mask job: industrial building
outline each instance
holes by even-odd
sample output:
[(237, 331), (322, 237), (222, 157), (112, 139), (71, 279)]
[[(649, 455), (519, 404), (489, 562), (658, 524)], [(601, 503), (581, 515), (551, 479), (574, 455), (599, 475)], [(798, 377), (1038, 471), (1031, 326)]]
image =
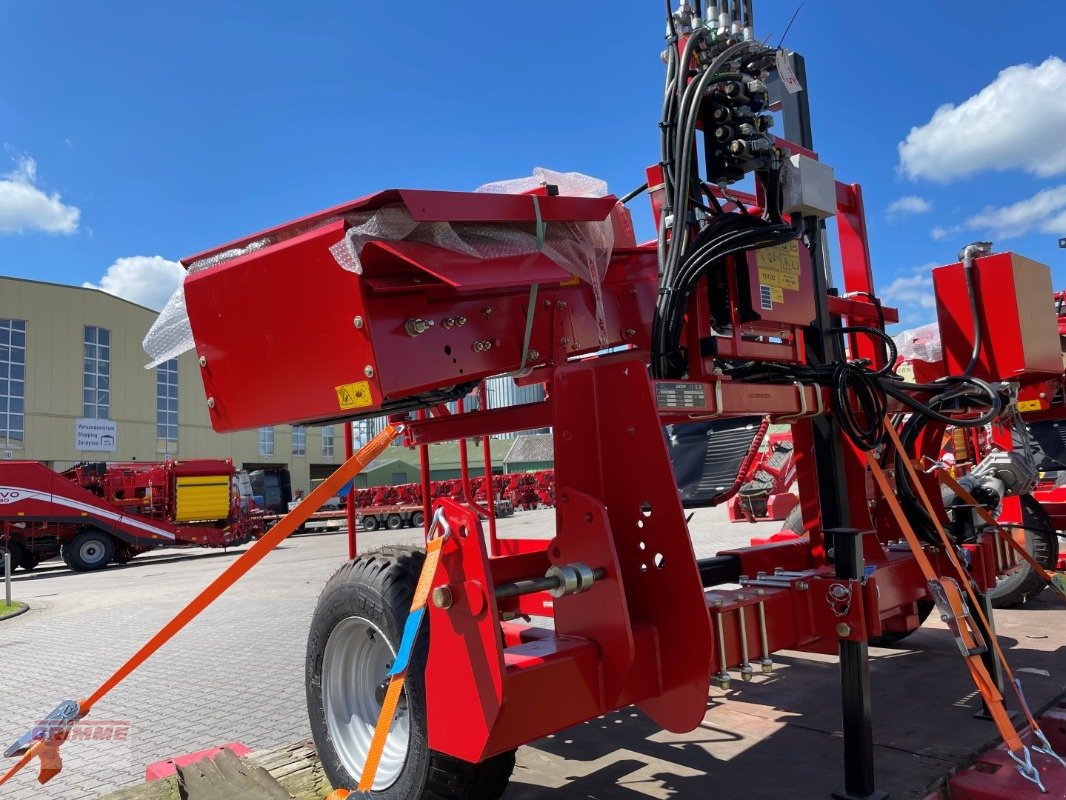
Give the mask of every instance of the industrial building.
[[(157, 461), (166, 458), (231, 458), (239, 468), (287, 467), (290, 472), (293, 491), (308, 490), (344, 460), (343, 424), (313, 427), (280, 425), (226, 434), (216, 433), (211, 426), (195, 354), (190, 352), (150, 370), (143, 368), (148, 360), (141, 346), (158, 312), (98, 290), (0, 276), (0, 458), (7, 460), (37, 460), (59, 470), (86, 460), (123, 461)], [(489, 382), (488, 403), (492, 407), (541, 398), (541, 387), (518, 387), (507, 377)], [(375, 469), (363, 479), (362, 486), (408, 481), (418, 455), (397, 447), (396, 469)], [(366, 441), (384, 426), (384, 417), (353, 422), (357, 444)], [(458, 475), (458, 456), (450, 451), (434, 468), (434, 478)], [(499, 469), (512, 442), (501, 442), (494, 450), (494, 463)], [(472, 450), (471, 470), (479, 475), (482, 468), (480, 450)]]

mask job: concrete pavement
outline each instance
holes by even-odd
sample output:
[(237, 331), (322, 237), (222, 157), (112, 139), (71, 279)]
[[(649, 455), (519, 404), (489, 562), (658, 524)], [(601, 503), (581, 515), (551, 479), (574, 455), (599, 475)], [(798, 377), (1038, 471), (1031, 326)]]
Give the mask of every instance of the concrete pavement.
[[(4, 798), (83, 798), (141, 781), (147, 763), (228, 741), (241, 741), (255, 749), (306, 739), (310, 735), (304, 706), (303, 663), (307, 626), (320, 589), (346, 556), (344, 535), (311, 533), (288, 540), (97, 707), (92, 715), (119, 732), (119, 741), (72, 741), (62, 748), (68, 770), (42, 790), (24, 773)], [(666, 734), (629, 708), (521, 749), (515, 779), (506, 797), (527, 800), (546, 796), (545, 788), (564, 788), (566, 797), (615, 798), (712, 796), (753, 798), (822, 796), (840, 786), (839, 691), (835, 659), (783, 653), (776, 671), (725, 693), (712, 689), (705, 724), (689, 735)], [(124, 660), (236, 556), (212, 551), (160, 551), (99, 573), (73, 574), (56, 561), (15, 579), (15, 595), (33, 606), (27, 614), (0, 624), (0, 740), (12, 739), (65, 696), (81, 697)], [(963, 666), (945, 632), (930, 623), (897, 650), (874, 650), (873, 673), (879, 780), (899, 798), (919, 791), (964, 755), (996, 735), (991, 725), (970, 718), (977, 704)], [(1045, 594), (1028, 608), (997, 615), (1011, 661), (1023, 670), (1032, 705), (1040, 706), (1064, 690), (1066, 627), (1061, 622), (1066, 605)], [(704, 556), (779, 529), (776, 523), (728, 524), (723, 508), (698, 510), (690, 525), (698, 555)], [(503, 536), (544, 535), (552, 518), (549, 512), (520, 512), (499, 525)], [(415, 531), (361, 534), (361, 548), (419, 540)]]

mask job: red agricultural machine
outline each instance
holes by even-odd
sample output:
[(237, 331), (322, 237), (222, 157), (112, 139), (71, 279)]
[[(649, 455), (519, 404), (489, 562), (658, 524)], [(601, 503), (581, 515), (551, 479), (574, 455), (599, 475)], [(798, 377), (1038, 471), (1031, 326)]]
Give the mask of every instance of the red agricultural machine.
[[(938, 456), (946, 428), (1013, 427), (1020, 391), (1061, 384), (1063, 368), (1047, 267), (1015, 255), (967, 249), (961, 261), (933, 270), (945, 371), (933, 379), (911, 382), (894, 373), (895, 346), (883, 327), (898, 317), (875, 296), (860, 186), (840, 182), (813, 149), (802, 58), (766, 47), (753, 36), (750, 2), (669, 13), (660, 154), (646, 176), (658, 240), (638, 244), (625, 205), (578, 176), (542, 173), (534, 180), (473, 193), (391, 189), (190, 257), (184, 291), (213, 424), (219, 432), (282, 423), (307, 424), (387, 413), (426, 462), (430, 443), (550, 426), (555, 454), (555, 523), (538, 540), (484, 537), (478, 510), (445, 496), (426, 503), (427, 549), (392, 547), (360, 555), (330, 578), (315, 611), (307, 647), (307, 699), (314, 741), (330, 782), (384, 799), (497, 798), (504, 792), (521, 744), (631, 705), (668, 731), (690, 731), (705, 719), (709, 686), (773, 668), (772, 653), (782, 649), (839, 654), (842, 685), (844, 798), (875, 798), (867, 643), (903, 638), (937, 608), (1017, 767), (1014, 799), (1066, 788), (1066, 770), (1032, 714), (1024, 737), (1012, 725), (1000, 690), (1019, 691), (993, 633), (987, 593), (996, 582), (1000, 531), (983, 520), (981, 507), (942, 493), (939, 475), (916, 467)], [(806, 537), (695, 558), (663, 427), (752, 415), (791, 424)], [(449, 414), (445, 405), (499, 374), (548, 385), (546, 400), (516, 406)], [(969, 487), (987, 499), (1026, 493), (1034, 476), (1023, 455), (1009, 454)], [(844, 286), (831, 288), (825, 224), (836, 224)], [(286, 314), (263, 319), (277, 285), (286, 286)], [(114, 679), (86, 701), (56, 710), (66, 720), (89, 708)], [(779, 111), (785, 138), (769, 133)], [(27, 753), (29, 738), (8, 750)]]
[(37, 462), (0, 461), (0, 544), (12, 555), (12, 568), (33, 569), (39, 562), (61, 554), (68, 567), (77, 571), (100, 569), (113, 561), (124, 564), (136, 555), (155, 548), (179, 546), (228, 547), (246, 543), (260, 532), (254, 517), (243, 508), (233, 487), (234, 470), (231, 460), (201, 460), (121, 463), (85, 462), (58, 473)]

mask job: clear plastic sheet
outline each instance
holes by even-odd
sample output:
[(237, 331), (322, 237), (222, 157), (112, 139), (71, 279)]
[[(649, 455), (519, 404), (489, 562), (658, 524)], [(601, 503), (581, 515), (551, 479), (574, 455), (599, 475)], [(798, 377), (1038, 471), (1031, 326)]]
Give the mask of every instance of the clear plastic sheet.
[[(151, 369), (194, 348), (194, 341), (188, 316), (185, 298), (183, 281), (168, 300), (142, 342), (142, 346), (146, 353), (152, 360), (145, 368)], [(274, 242), (267, 237), (253, 242), (242, 248), (234, 248), (193, 263), (188, 268), (186, 276), (219, 263), (259, 250)]]
[(937, 363), (943, 360), (943, 354), (938, 323), (930, 323), (916, 328), (906, 330), (893, 337), (897, 347), (898, 353), (904, 360), (914, 360), (933, 363)]
[[(419, 241), (478, 258), (488, 259), (533, 253), (539, 249), (561, 267), (592, 287), (596, 304), (599, 345), (608, 345), (602, 301), (602, 285), (613, 247), (613, 226), (610, 218), (600, 222), (552, 222), (545, 225), (543, 247), (538, 249), (536, 225), (532, 223), (478, 223), (418, 222), (412, 219), (404, 207), (396, 205), (344, 216), (350, 226), (342, 240), (329, 249), (341, 268), (361, 274), (360, 252), (369, 241)], [(144, 339), (144, 349), (152, 359), (149, 369), (194, 347), (182, 286), (178, 288)], [(532, 176), (486, 184), (476, 192), (518, 194), (549, 184), (558, 186), (560, 195), (598, 198), (609, 193), (604, 181), (574, 172), (561, 173), (537, 167)], [(189, 274), (272, 244), (271, 239), (261, 239), (244, 248), (226, 251), (190, 265)], [(317, 227), (335, 222), (336, 217), (320, 221)]]

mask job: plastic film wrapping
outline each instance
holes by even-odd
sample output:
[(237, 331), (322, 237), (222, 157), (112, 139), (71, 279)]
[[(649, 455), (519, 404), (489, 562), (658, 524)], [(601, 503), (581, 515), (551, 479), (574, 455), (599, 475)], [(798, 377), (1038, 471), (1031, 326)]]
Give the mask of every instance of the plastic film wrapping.
[[(188, 316), (184, 292), (184, 281), (170, 297), (144, 338), (142, 345), (146, 353), (153, 360), (144, 368), (151, 369), (194, 348), (194, 341)], [(188, 268), (186, 276), (219, 263), (259, 250), (274, 242), (268, 237), (253, 242), (242, 248), (234, 248), (193, 263)]]
[(940, 363), (943, 358), (943, 353), (938, 323), (930, 323), (916, 328), (906, 330), (893, 337), (897, 347), (898, 355), (906, 361), (920, 361), (934, 363)]
[[(397, 205), (364, 212), (356, 212), (343, 217), (350, 226), (340, 241), (329, 250), (341, 268), (361, 274), (360, 254), (364, 245), (371, 241), (414, 240), (482, 259), (490, 259), (529, 254), (538, 250), (573, 275), (592, 287), (596, 304), (599, 342), (603, 347), (608, 344), (602, 300), (602, 285), (613, 247), (613, 226), (610, 218), (600, 222), (552, 222), (545, 225), (543, 247), (538, 248), (536, 225), (532, 223), (472, 223), (420, 222), (413, 220), (403, 206)], [(179, 286), (144, 339), (144, 349), (152, 359), (148, 369), (195, 347), (186, 307), (183, 288)], [(557, 186), (561, 195), (585, 197), (602, 197), (608, 193), (606, 182), (578, 173), (561, 173), (537, 167), (532, 176), (487, 184), (474, 191), (492, 193), (520, 194), (550, 184)], [(190, 265), (189, 274), (276, 243), (267, 237), (244, 248), (229, 250)], [(336, 217), (318, 222), (314, 227), (331, 224)]]

